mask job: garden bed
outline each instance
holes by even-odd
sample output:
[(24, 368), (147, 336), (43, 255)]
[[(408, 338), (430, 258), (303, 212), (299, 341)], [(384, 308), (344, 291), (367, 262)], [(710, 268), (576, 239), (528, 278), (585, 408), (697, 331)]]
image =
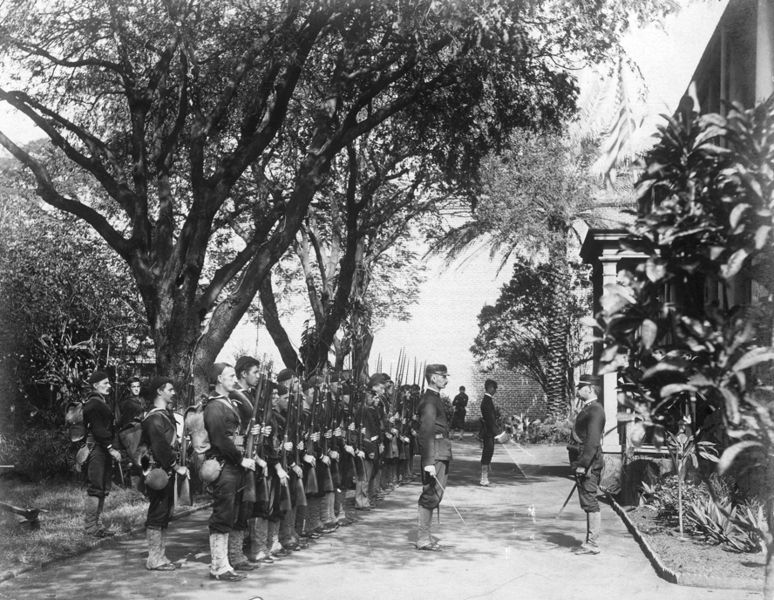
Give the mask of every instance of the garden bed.
[[(656, 511), (646, 506), (641, 506), (633, 509), (622, 509), (622, 516), (630, 521), (642, 537), (655, 556), (656, 569), (665, 571), (658, 573), (663, 577), (676, 583), (717, 588), (733, 588), (757, 590), (762, 589), (764, 576), (765, 554), (761, 552), (755, 553), (737, 553), (728, 550), (719, 545), (712, 545), (686, 535), (682, 541), (679, 534), (656, 519)], [(654, 557), (649, 557), (653, 563)]]

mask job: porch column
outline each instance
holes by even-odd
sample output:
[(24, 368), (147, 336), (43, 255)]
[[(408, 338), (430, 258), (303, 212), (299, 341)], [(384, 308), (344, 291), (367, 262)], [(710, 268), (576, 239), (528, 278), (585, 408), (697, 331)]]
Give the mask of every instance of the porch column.
[[(602, 375), (602, 399), (606, 420), (605, 429), (608, 433), (603, 437), (602, 446), (604, 453), (617, 453), (621, 451), (620, 440), (617, 425), (618, 414), (617, 387), (617, 373), (609, 372)], [(621, 257), (618, 253), (618, 247), (609, 250), (605, 250), (600, 258), (602, 266), (602, 281), (603, 287), (608, 284), (613, 284), (617, 282), (618, 263)]]
[(773, 54), (774, 46), (774, 26), (772, 22), (774, 15), (774, 7), (770, 4), (770, 0), (757, 0), (756, 54), (755, 79), (755, 102), (765, 101), (774, 91), (774, 58)]

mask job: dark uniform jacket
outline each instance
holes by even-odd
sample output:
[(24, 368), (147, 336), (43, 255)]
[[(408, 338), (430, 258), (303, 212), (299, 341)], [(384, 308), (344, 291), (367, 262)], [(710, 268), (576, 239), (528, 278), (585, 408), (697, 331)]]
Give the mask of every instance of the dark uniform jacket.
[(365, 428), (365, 433), (362, 437), (362, 446), (360, 449), (367, 454), (378, 453), (378, 448), (381, 436), (381, 426), (378, 408), (373, 406), (361, 406), (356, 411), (356, 421), (361, 428)]
[(579, 455), (574, 466), (579, 466), (587, 468), (591, 466), (601, 448), (601, 441), (605, 424), (605, 416), (604, 409), (601, 403), (597, 401), (593, 401), (586, 404), (577, 415), (572, 432), (572, 438), (575, 445), (579, 447)]
[(481, 433), (482, 437), (491, 437), (495, 436), (497, 427), (495, 413), (495, 408), (492, 396), (487, 393), (482, 399), (480, 408), (481, 412), (482, 428)]
[(236, 443), (239, 439), (241, 427), (241, 418), (238, 407), (230, 400), (223, 396), (214, 396), (209, 398), (204, 411), (204, 422), (211, 447), (206, 454), (208, 458), (212, 457), (220, 460), (224, 460), (235, 465), (240, 465), (242, 458), (242, 448), (238, 448)]
[(140, 421), (142, 418), (145, 411), (144, 403), (141, 397), (128, 394), (120, 400), (118, 406), (120, 418), (118, 424), (118, 429), (120, 430), (131, 424), (134, 421)]
[(107, 449), (113, 442), (115, 430), (114, 429), (114, 416), (104, 397), (96, 391), (91, 391), (83, 405), (83, 421), (90, 438), (97, 444)]
[(154, 408), (147, 414), (142, 423), (142, 443), (149, 448), (153, 458), (153, 464), (168, 472), (177, 461), (177, 457), (175, 449), (176, 439), (176, 427), (174, 416), (170, 410)]
[(422, 467), (434, 464), (437, 461), (447, 461), (451, 459), (451, 443), (449, 439), (449, 428), (444, 407), (439, 392), (428, 388), (419, 402), (418, 412), (420, 421), (418, 435)]

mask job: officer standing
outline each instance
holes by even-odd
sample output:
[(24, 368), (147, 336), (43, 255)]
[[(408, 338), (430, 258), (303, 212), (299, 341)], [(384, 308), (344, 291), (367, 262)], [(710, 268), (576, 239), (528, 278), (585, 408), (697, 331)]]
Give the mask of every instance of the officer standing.
[(571, 434), (572, 442), (568, 446), (569, 460), (578, 484), (578, 491), (581, 508), (586, 512), (587, 522), (587, 531), (584, 543), (573, 550), (576, 554), (590, 554), (595, 555), (600, 553), (598, 542), (601, 526), (601, 514), (597, 495), (603, 467), (603, 458), (601, 446), (605, 423), (604, 409), (598, 398), (600, 391), (600, 377), (592, 375), (582, 375), (577, 386), (576, 395), (582, 407), (576, 418)]
[(433, 541), (430, 534), (433, 510), (439, 506), (447, 483), (449, 464), (452, 457), (449, 427), (440, 392), (448, 383), (448, 372), (446, 366), (441, 364), (428, 364), (425, 370), (425, 376), (428, 386), (420, 402), (418, 409), (419, 423), (418, 440), (421, 459), (423, 489), (418, 501), (418, 533), (416, 545), (418, 550), (437, 551), (441, 549), (437, 542)]
[(176, 569), (166, 555), (166, 535), (174, 503), (175, 474), (188, 478), (188, 468), (177, 463), (177, 436), (175, 419), (170, 407), (176, 392), (172, 380), (166, 377), (155, 377), (150, 384), (150, 392), (154, 394), (153, 407), (142, 421), (142, 433), (141, 444), (150, 450), (149, 462), (142, 466), (147, 473), (145, 480), (149, 504), (145, 526), (148, 549), (146, 568), (150, 570), (168, 571)]
[(214, 394), (210, 396), (204, 411), (204, 423), (211, 447), (205, 455), (207, 459), (202, 469), (207, 466), (207, 461), (216, 461), (220, 466), (220, 472), (211, 485), (213, 500), (213, 511), (209, 521), (209, 537), (211, 554), (210, 577), (217, 580), (234, 581), (244, 579), (244, 574), (234, 572), (234, 568), (241, 570), (251, 570), (255, 567), (247, 561), (232, 568), (228, 555), (229, 535), (236, 522), (238, 489), (242, 486), (244, 471), (255, 471), (255, 463), (253, 459), (243, 457), (244, 439), (239, 433), (241, 428), (241, 419), (238, 406), (230, 400), (229, 395), (234, 389), (236, 380), (235, 370), (231, 365), (224, 363), (215, 363), (211, 373), (211, 381), (215, 386)]
[(492, 379), (485, 380), (485, 393), (480, 405), (482, 425), (481, 431), (482, 445), (481, 468), (481, 473), (480, 486), (490, 486), (488, 477), (491, 466), (491, 461), (493, 456), (496, 431), (497, 427), (496, 420), (496, 412), (493, 398), (497, 391), (498, 387), (497, 382)]
[(108, 375), (103, 371), (96, 371), (88, 378), (91, 388), (83, 406), (83, 422), (87, 432), (87, 446), (90, 450), (86, 465), (87, 495), (85, 506), (85, 529), (88, 534), (98, 537), (106, 537), (114, 534), (105, 529), (101, 519), (104, 503), (111, 486), (113, 461), (121, 461), (121, 454), (113, 447), (114, 429), (114, 414), (107, 402), (107, 397), (111, 388)]

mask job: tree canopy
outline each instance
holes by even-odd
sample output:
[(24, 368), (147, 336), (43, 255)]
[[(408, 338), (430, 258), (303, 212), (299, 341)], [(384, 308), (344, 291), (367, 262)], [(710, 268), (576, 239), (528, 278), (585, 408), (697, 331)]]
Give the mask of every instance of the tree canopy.
[[(514, 127), (543, 128), (556, 125), (573, 110), (576, 91), (573, 77), (560, 61), (594, 59), (609, 51), (630, 21), (629, 4), (644, 14), (650, 4), (613, 0), (592, 6), (563, 0), (525, 3), (494, 0), (463, 2), (379, 2), (204, 0), (58, 0), (50, 2), (23, 0), (4, 4), (0, 10), (0, 55), (5, 66), (13, 65), (17, 76), (0, 88), (0, 99), (29, 117), (89, 184), (67, 187), (44, 153), (20, 147), (0, 131), (0, 142), (34, 177), (32, 187), (44, 201), (89, 223), (127, 264), (138, 287), (154, 341), (159, 369), (183, 378), (192, 363), (202, 377), (277, 261), (293, 243), (316, 194), (329, 176), (331, 163), (349, 144), (397, 117), (415, 140), (428, 140), (427, 150), (450, 179), (475, 183), (480, 157), (502, 144)], [(245, 240), (213, 255), (213, 240), (239, 226)]]

